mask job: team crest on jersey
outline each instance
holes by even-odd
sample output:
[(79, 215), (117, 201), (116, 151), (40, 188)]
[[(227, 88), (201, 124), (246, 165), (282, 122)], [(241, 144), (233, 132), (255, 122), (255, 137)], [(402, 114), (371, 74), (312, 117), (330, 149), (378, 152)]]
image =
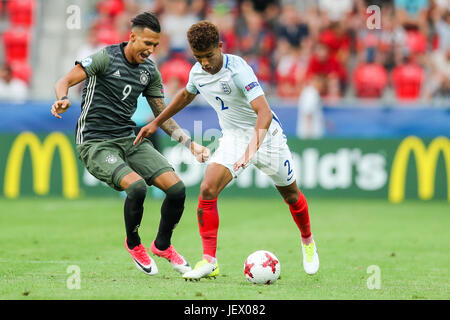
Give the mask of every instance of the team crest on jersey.
[(220, 84), (222, 89), (225, 94), (230, 94), (231, 92), (231, 88), (227, 81), (220, 81)]
[(113, 164), (117, 162), (117, 157), (114, 155), (108, 155), (106, 158), (106, 162), (110, 164)]
[(141, 71), (140, 80), (141, 84), (143, 85), (147, 85), (147, 84), (149, 80), (149, 74), (148, 72), (144, 70), (145, 71)]

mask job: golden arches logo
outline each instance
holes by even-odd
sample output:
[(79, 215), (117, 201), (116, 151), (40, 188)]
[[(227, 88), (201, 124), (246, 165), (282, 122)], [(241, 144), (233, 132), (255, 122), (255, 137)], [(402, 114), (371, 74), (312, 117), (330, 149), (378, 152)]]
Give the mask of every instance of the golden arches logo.
[(19, 196), (22, 165), (26, 147), (30, 148), (33, 173), (33, 188), (36, 193), (40, 195), (44, 195), (48, 194), (50, 187), (51, 166), (54, 153), (57, 147), (59, 148), (61, 163), (63, 187), (62, 186), (64, 196), (71, 199), (79, 196), (79, 185), (78, 170), (73, 149), (70, 142), (64, 134), (58, 132), (54, 132), (47, 136), (42, 144), (37, 136), (31, 132), (23, 132), (17, 137), (12, 146), (9, 155), (6, 166), (4, 189), (5, 196), (9, 198), (15, 198)]
[(418, 195), (421, 200), (430, 200), (434, 195), (434, 189), (436, 173), (436, 169), (440, 152), (442, 151), (444, 157), (446, 170), (447, 180), (448, 199), (450, 202), (450, 142), (448, 138), (444, 137), (436, 137), (429, 145), (427, 149), (423, 142), (419, 137), (411, 136), (404, 139), (399, 146), (395, 155), (392, 165), (389, 186), (389, 192), (388, 197), (391, 202), (398, 203), (404, 200), (405, 193), (406, 179), (408, 160), (411, 154), (415, 155), (418, 184)]

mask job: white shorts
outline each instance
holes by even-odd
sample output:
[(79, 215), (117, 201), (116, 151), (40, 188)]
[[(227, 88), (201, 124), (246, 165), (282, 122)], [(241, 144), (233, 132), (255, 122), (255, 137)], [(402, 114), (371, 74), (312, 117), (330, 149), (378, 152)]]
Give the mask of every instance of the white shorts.
[[(273, 120), (263, 142), (253, 158), (248, 162), (253, 165), (269, 176), (276, 186), (286, 186), (291, 184), (296, 180), (293, 165), (292, 156), (289, 148), (287, 144), (287, 140), (279, 124)], [(219, 140), (219, 146), (212, 156), (210, 162), (218, 163), (228, 168), (235, 179), (245, 169), (241, 168), (237, 171), (234, 171), (233, 165), (238, 159), (244, 155), (252, 136), (248, 131), (246, 132), (238, 130), (234, 131), (223, 131), (223, 135)]]

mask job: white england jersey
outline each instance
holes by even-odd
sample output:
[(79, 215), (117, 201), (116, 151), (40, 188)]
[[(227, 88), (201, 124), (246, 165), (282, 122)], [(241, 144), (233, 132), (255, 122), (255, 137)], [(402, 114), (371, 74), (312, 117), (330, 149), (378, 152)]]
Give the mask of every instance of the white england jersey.
[[(188, 82), (185, 89), (192, 94), (201, 94), (206, 101), (212, 106), (217, 113), (220, 126), (222, 131), (233, 130), (242, 130), (247, 131), (251, 134), (255, 125), (257, 116), (255, 112), (251, 107), (250, 102), (264, 93), (251, 67), (247, 64), (245, 60), (235, 55), (227, 54), (223, 54), (223, 65), (220, 71), (213, 75), (203, 70), (201, 65), (198, 61), (191, 69)], [(274, 115), (275, 121), (279, 122), (275, 114)]]

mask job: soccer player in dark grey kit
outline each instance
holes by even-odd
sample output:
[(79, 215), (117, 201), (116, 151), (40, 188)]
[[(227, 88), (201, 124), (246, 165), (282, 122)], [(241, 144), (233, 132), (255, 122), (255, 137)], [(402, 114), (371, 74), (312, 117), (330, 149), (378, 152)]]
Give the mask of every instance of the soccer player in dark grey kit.
[[(161, 76), (155, 64), (148, 58), (159, 44), (160, 36), (160, 23), (154, 14), (146, 12), (136, 16), (132, 21), (132, 27), (129, 42), (108, 46), (81, 61), (77, 61), (75, 67), (59, 80), (54, 87), (57, 99), (52, 106), (51, 113), (58, 118), (70, 107), (71, 102), (67, 96), (69, 88), (86, 79), (82, 98), (81, 111), (76, 128), (76, 141), (78, 155), (90, 173), (116, 190), (125, 190), (127, 194), (124, 207), (126, 235), (125, 246), (138, 268), (147, 274), (154, 276), (158, 271), (155, 261), (151, 259), (141, 241), (138, 232), (143, 214), (143, 205), (146, 195), (147, 185), (154, 185), (165, 192), (166, 196), (161, 208), (161, 219), (157, 235), (151, 246), (151, 251), (156, 255), (167, 259), (178, 272), (183, 273), (192, 269), (186, 260), (171, 245), (172, 232), (182, 216), (185, 198), (185, 187), (168, 162), (152, 145), (150, 141), (134, 146), (135, 135), (133, 130), (134, 124), (131, 118), (137, 108), (137, 99), (141, 93), (145, 96), (156, 117), (165, 107)], [(176, 122), (170, 119), (161, 127), (165, 132), (190, 149), (199, 162), (207, 161), (210, 150), (191, 141), (190, 137), (183, 132)]]

